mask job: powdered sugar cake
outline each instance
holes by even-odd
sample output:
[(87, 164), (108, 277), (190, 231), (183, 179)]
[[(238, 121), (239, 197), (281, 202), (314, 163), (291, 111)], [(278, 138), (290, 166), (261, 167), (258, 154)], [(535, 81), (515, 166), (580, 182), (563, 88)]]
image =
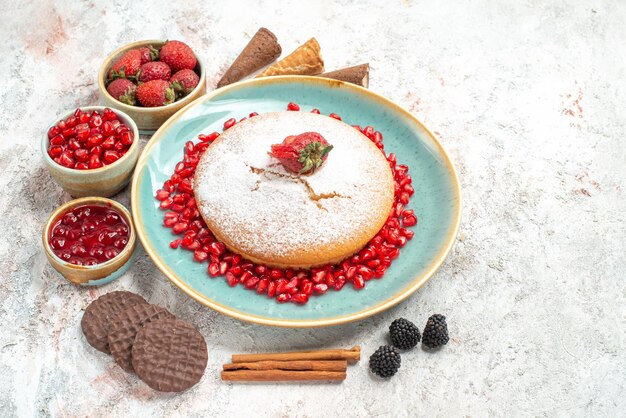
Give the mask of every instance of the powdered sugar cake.
[[(386, 158), (368, 138), (348, 124), (325, 116), (303, 112), (287, 112), (266, 113), (243, 121), (226, 131), (210, 145), (198, 164), (194, 180), (194, 192), (201, 215), (215, 236), (234, 252), (254, 262), (274, 267), (289, 268), (308, 268), (341, 261), (363, 248), (383, 226), (390, 213), (394, 197), (394, 182), (392, 173)], [(318, 132), (334, 147), (323, 166), (310, 175), (288, 173), (277, 160), (268, 155), (272, 144), (281, 143), (285, 137), (310, 131)]]

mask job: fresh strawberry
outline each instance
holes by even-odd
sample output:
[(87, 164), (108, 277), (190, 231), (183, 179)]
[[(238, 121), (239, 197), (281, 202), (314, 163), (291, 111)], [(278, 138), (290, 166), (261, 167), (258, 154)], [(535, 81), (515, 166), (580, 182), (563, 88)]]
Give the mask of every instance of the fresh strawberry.
[(158, 59), (159, 54), (158, 50), (151, 46), (146, 46), (148, 47), (142, 47), (138, 49), (141, 53), (141, 63), (142, 65), (148, 62), (154, 61)]
[(199, 83), (199, 76), (192, 70), (188, 69), (184, 69), (177, 72), (171, 77), (170, 81), (174, 89), (179, 96), (185, 96), (191, 92)]
[(141, 66), (139, 71), (138, 80), (141, 82), (147, 82), (153, 80), (169, 80), (171, 75), (171, 69), (166, 63), (158, 61), (154, 61), (152, 62), (148, 62), (142, 65)]
[(133, 49), (123, 54), (110, 68), (108, 74), (108, 78), (112, 80), (119, 78), (134, 78), (139, 70), (141, 63), (141, 57), (142, 53), (137, 49)]
[(108, 85), (107, 90), (112, 97), (121, 102), (130, 105), (136, 105), (136, 95), (135, 97), (136, 88), (135, 84), (129, 80), (121, 78), (114, 80)]
[(329, 144), (323, 136), (315, 132), (306, 132), (295, 136), (287, 136), (281, 144), (272, 144), (271, 149), (270, 156), (277, 158), (286, 170), (292, 172), (302, 174), (308, 174), (312, 173), (324, 163), (333, 147)]
[(191, 48), (183, 42), (177, 41), (167, 41), (161, 48), (159, 52), (160, 60), (168, 64), (173, 72), (177, 72), (183, 69), (192, 69), (196, 66), (197, 60)]
[(175, 99), (175, 93), (171, 87), (169, 82), (164, 80), (153, 80), (141, 84), (137, 87), (136, 94), (137, 98), (141, 104), (146, 107), (156, 107), (166, 105), (172, 103)]

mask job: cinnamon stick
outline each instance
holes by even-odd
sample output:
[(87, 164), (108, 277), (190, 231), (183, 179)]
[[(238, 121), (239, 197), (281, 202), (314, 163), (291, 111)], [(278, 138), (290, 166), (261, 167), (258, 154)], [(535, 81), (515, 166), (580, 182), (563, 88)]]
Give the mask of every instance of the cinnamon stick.
[(324, 360), (310, 361), (305, 360), (303, 361), (264, 361), (227, 364), (223, 365), (223, 371), (240, 370), (280, 370), (303, 371), (309, 370), (314, 371), (346, 371), (347, 367), (347, 360), (326, 361)]
[(221, 376), (222, 380), (227, 381), (270, 381), (274, 382), (283, 381), (336, 381), (345, 380), (346, 376), (346, 372), (334, 371), (310, 371), (272, 370), (234, 370), (232, 371), (222, 371)]
[(356, 346), (348, 350), (340, 349), (312, 350), (308, 351), (273, 353), (245, 354), (232, 354), (232, 363), (254, 362), (271, 360), (278, 361), (315, 360), (346, 360), (351, 363), (359, 362), (360, 358), (360, 347)]

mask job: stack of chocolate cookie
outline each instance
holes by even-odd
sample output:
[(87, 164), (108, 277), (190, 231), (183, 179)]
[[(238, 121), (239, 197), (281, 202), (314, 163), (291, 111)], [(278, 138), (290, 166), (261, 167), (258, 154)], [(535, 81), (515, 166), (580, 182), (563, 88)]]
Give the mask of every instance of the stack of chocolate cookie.
[(199, 382), (207, 365), (208, 355), (205, 340), (196, 328), (184, 321), (178, 319), (166, 309), (147, 303), (143, 297), (127, 291), (114, 291), (101, 296), (88, 306), (81, 321), (82, 330), (89, 344), (98, 350), (112, 355), (116, 363), (125, 370), (130, 372), (134, 371), (147, 385), (156, 390), (167, 392), (178, 392), (186, 390)]

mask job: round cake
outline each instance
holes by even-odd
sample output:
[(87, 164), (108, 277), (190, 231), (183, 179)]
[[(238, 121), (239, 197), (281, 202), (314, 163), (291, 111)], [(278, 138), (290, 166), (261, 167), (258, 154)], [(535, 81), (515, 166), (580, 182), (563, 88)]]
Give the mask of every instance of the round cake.
[[(391, 211), (394, 197), (394, 179), (388, 162), (383, 154), (367, 137), (350, 125), (332, 118), (312, 113), (286, 111), (264, 114), (247, 119), (227, 130), (209, 146), (198, 164), (193, 184), (197, 205), (204, 220), (217, 239), (222, 242), (232, 251), (256, 263), (283, 268), (309, 268), (338, 262), (358, 252), (383, 226)], [(288, 136), (298, 135), (305, 132), (317, 132), (333, 147), (322, 166), (310, 174), (298, 174), (286, 170), (278, 160), (269, 155), (272, 145), (280, 143)]]

